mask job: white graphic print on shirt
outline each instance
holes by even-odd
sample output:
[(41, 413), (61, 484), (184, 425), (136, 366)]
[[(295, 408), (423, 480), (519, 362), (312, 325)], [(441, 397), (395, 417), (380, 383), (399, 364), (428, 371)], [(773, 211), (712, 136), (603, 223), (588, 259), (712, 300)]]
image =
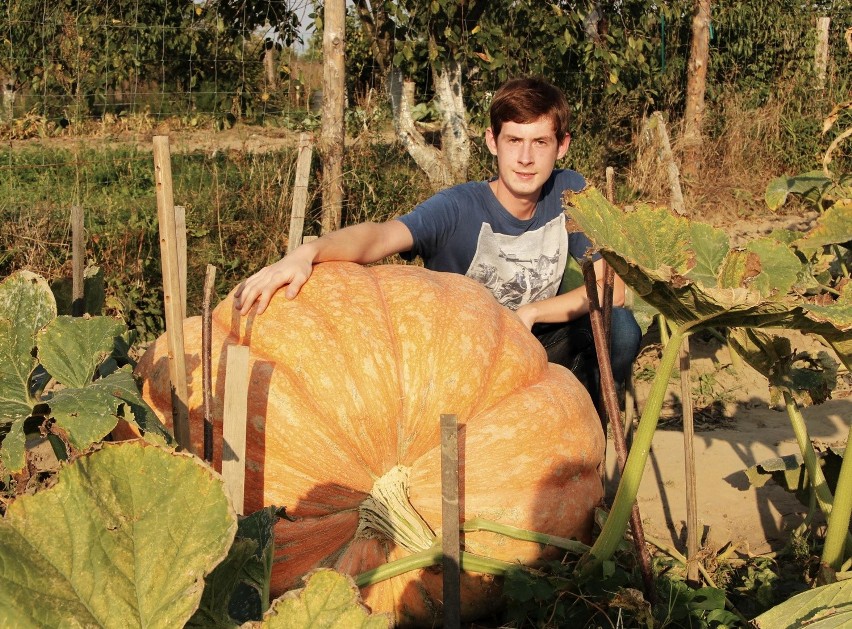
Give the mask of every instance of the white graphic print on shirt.
[(487, 223), (482, 224), (477, 243), (477, 248), (466, 275), (479, 282), (491, 291), (501, 304), (514, 310), (527, 303), (555, 296), (559, 286), (567, 259), (567, 236), (564, 224), (564, 213), (560, 215), (538, 230), (517, 235), (495, 234)]

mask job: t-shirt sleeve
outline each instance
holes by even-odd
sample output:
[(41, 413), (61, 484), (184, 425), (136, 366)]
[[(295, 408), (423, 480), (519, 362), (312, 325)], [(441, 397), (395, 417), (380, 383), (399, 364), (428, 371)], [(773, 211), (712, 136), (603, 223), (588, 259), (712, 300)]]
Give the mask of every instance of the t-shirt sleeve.
[(443, 248), (456, 229), (459, 215), (458, 206), (445, 192), (439, 192), (417, 206), (410, 212), (398, 218), (408, 228), (412, 235), (414, 243), (411, 250), (400, 254), (403, 259), (409, 261), (418, 256), (428, 259)]

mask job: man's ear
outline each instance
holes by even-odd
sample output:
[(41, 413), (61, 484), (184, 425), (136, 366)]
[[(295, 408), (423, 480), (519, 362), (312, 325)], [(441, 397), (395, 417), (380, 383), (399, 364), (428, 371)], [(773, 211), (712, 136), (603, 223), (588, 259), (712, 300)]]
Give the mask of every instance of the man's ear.
[(489, 126), (485, 132), (485, 136), (486, 144), (488, 148), (492, 155), (497, 155), (497, 150), (496, 137), (494, 136), (492, 128)]
[(561, 159), (566, 155), (571, 142), (571, 138), (570, 134), (566, 133), (566, 134), (562, 141), (559, 145), (558, 150), (558, 154), (557, 159)]

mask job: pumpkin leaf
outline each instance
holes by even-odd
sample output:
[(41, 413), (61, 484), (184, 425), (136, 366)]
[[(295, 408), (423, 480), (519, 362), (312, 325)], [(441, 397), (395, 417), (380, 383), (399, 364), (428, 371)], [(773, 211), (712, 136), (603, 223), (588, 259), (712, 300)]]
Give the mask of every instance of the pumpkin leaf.
[(786, 601), (765, 612), (751, 621), (758, 629), (769, 629), (774, 627), (820, 629), (839, 629), (852, 623), (852, 580), (844, 580), (797, 594)]
[(217, 474), (193, 457), (135, 442), (124, 442), (80, 458), (59, 472), (57, 485), (36, 494), (22, 496), (10, 505), (0, 527), (0, 626), (35, 627), (78, 625), (121, 628), (135, 626), (171, 628), (184, 625), (201, 599), (204, 574), (224, 558), (236, 532), (236, 517)]
[(45, 280), (36, 274), (26, 271), (18, 271), (0, 283), (0, 323), (3, 333), (0, 337), (0, 399), (13, 401), (29, 406), (31, 401), (29, 391), (29, 378), (37, 363), (33, 353), (36, 332), (56, 316), (56, 308), (54, 299)]
[(70, 443), (76, 448), (81, 450), (102, 439), (115, 427), (120, 416), (119, 409), (124, 404), (137, 409), (142, 405), (147, 406), (141, 398), (129, 365), (84, 387), (58, 390), (47, 402), (50, 408), (50, 413), (60, 427), (66, 431)]
[(98, 366), (111, 354), (115, 345), (115, 339), (119, 337), (124, 329), (123, 322), (106, 317), (95, 317), (87, 319), (62, 315), (56, 318), (37, 334), (38, 356), (42, 365), (57, 381), (70, 388), (83, 388), (91, 383)]
[(836, 244), (840, 245), (852, 242), (852, 200), (844, 199), (839, 201), (826, 210), (817, 218), (816, 225), (809, 231), (805, 237), (795, 240), (792, 244), (803, 252), (809, 259), (824, 246)]
[(692, 242), (696, 243), (695, 252), (695, 265), (686, 275), (693, 280), (711, 286), (715, 284), (717, 271), (730, 249), (728, 237), (723, 231), (701, 223), (691, 223), (691, 238)]
[(817, 202), (820, 198), (833, 183), (821, 170), (814, 170), (793, 177), (781, 176), (774, 179), (768, 184), (765, 194), (765, 200), (768, 208), (774, 211), (781, 207), (787, 200), (790, 193), (800, 195), (812, 202)]
[(205, 587), (200, 606), (185, 627), (194, 628), (232, 627), (239, 623), (260, 618), (269, 606), (269, 583), (271, 574), (274, 546), (274, 526), (278, 519), (276, 507), (271, 506), (239, 519), (237, 535), (226, 559), (215, 568), (205, 579)]
[[(706, 253), (698, 254), (707, 244), (693, 241), (694, 235), (707, 232), (665, 210), (642, 207), (633, 212), (623, 212), (609, 203), (599, 191), (591, 187), (579, 193), (566, 193), (566, 209), (624, 281), (644, 299), (677, 325), (692, 324), (694, 330), (703, 327), (780, 327), (831, 336), (852, 328), (852, 317), (848, 321), (828, 305), (815, 309), (804, 305), (800, 295), (788, 291), (803, 268), (794, 253), (781, 242), (770, 238), (745, 250), (729, 250), (714, 273), (715, 283), (709, 280), (711, 262), (704, 263), (694, 279), (689, 275), (699, 258), (706, 261), (719, 259)], [(838, 301), (836, 311), (846, 311), (849, 307)], [(831, 309), (832, 317), (826, 316), (821, 308)]]
[(24, 421), (32, 413), (31, 377), (38, 363), (33, 354), (36, 332), (56, 316), (56, 305), (46, 281), (38, 275), (28, 271), (17, 271), (0, 283), (0, 435), (6, 432), (0, 452), (4, 466), (12, 472), (19, 472), (24, 467), (24, 448), (25, 444)]
[(350, 577), (329, 569), (320, 569), (308, 574), (304, 588), (286, 593), (275, 601), (270, 611), (260, 623), (252, 623), (252, 627), (275, 629), (296, 629), (304, 627), (324, 627), (346, 629), (384, 629), (390, 626), (390, 618), (384, 614), (370, 614), (360, 601), (359, 591)]

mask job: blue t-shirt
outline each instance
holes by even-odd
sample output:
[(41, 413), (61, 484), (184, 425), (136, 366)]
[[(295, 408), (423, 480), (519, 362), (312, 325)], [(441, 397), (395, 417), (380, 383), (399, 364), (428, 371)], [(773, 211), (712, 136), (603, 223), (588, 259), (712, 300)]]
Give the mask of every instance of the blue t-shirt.
[(441, 191), (398, 219), (408, 227), (414, 239), (413, 249), (401, 255), (408, 261), (419, 255), (428, 269), (463, 274), (476, 280), (490, 290), (501, 304), (514, 310), (525, 304), (556, 296), (569, 254), (581, 261), (592, 242), (581, 232), (567, 234), (561, 196), (565, 190), (581, 191), (587, 184), (581, 174), (571, 170), (555, 170), (544, 185), (532, 219), (520, 220), (507, 211), (497, 199), (487, 181), (465, 183)]

